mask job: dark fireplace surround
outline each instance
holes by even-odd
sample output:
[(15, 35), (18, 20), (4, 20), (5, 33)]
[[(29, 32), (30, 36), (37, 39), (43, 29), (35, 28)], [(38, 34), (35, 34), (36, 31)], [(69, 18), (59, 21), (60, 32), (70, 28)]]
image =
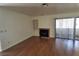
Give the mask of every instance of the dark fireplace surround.
[(39, 31), (39, 36), (42, 37), (49, 37), (49, 28), (40, 28)]

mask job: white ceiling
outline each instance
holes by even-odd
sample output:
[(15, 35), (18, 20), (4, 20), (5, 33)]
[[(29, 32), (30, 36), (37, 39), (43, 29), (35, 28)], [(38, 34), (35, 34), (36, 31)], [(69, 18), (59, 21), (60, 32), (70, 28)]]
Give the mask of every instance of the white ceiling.
[(52, 14), (65, 13), (74, 12), (78, 12), (79, 10), (79, 4), (77, 3), (48, 3), (48, 6), (47, 7), (43, 7), (42, 4), (43, 3), (0, 3), (0, 5), (1, 7), (15, 11), (29, 15), (34, 16), (47, 15)]

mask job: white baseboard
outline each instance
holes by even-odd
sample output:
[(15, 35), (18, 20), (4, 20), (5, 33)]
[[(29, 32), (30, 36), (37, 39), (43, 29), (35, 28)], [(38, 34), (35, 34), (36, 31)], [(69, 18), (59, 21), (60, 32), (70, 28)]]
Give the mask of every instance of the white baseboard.
[(21, 40), (20, 40), (17, 42), (11, 45), (6, 48), (5, 48), (0, 51), (1, 52), (10, 48), (11, 48), (11, 47), (16, 45), (29, 38), (32, 37), (32, 34), (28, 35), (27, 37), (25, 37)]

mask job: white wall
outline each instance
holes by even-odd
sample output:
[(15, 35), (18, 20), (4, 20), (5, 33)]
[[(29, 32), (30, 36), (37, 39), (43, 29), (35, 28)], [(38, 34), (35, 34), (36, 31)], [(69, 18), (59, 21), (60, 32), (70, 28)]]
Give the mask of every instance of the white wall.
[(1, 46), (0, 50), (4, 50), (22, 41), (32, 36), (33, 36), (33, 31), (32, 18), (31, 16), (26, 15), (16, 12), (8, 10), (1, 8), (0, 9), (0, 32), (2, 29), (2, 33), (0, 33), (0, 38), (1, 44), (0, 42)]
[(39, 28), (49, 28), (50, 30), (50, 37), (55, 37), (55, 18), (59, 18), (68, 17), (75, 17), (79, 16), (79, 12), (75, 12), (73, 13), (68, 13), (60, 14), (50, 15), (40, 16), (34, 17), (34, 19), (38, 19), (38, 29), (36, 30), (35, 31), (35, 36), (39, 36), (39, 32)]

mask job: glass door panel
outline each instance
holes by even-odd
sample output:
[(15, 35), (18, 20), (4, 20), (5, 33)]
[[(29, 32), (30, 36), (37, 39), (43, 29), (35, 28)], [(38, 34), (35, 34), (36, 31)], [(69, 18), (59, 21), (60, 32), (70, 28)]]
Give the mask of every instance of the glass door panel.
[(76, 30), (75, 35), (75, 39), (78, 39), (79, 41), (79, 18), (76, 18), (76, 28), (75, 32)]
[(56, 37), (60, 38), (73, 39), (74, 37), (74, 18), (69, 18), (65, 19), (57, 19), (56, 22)]

